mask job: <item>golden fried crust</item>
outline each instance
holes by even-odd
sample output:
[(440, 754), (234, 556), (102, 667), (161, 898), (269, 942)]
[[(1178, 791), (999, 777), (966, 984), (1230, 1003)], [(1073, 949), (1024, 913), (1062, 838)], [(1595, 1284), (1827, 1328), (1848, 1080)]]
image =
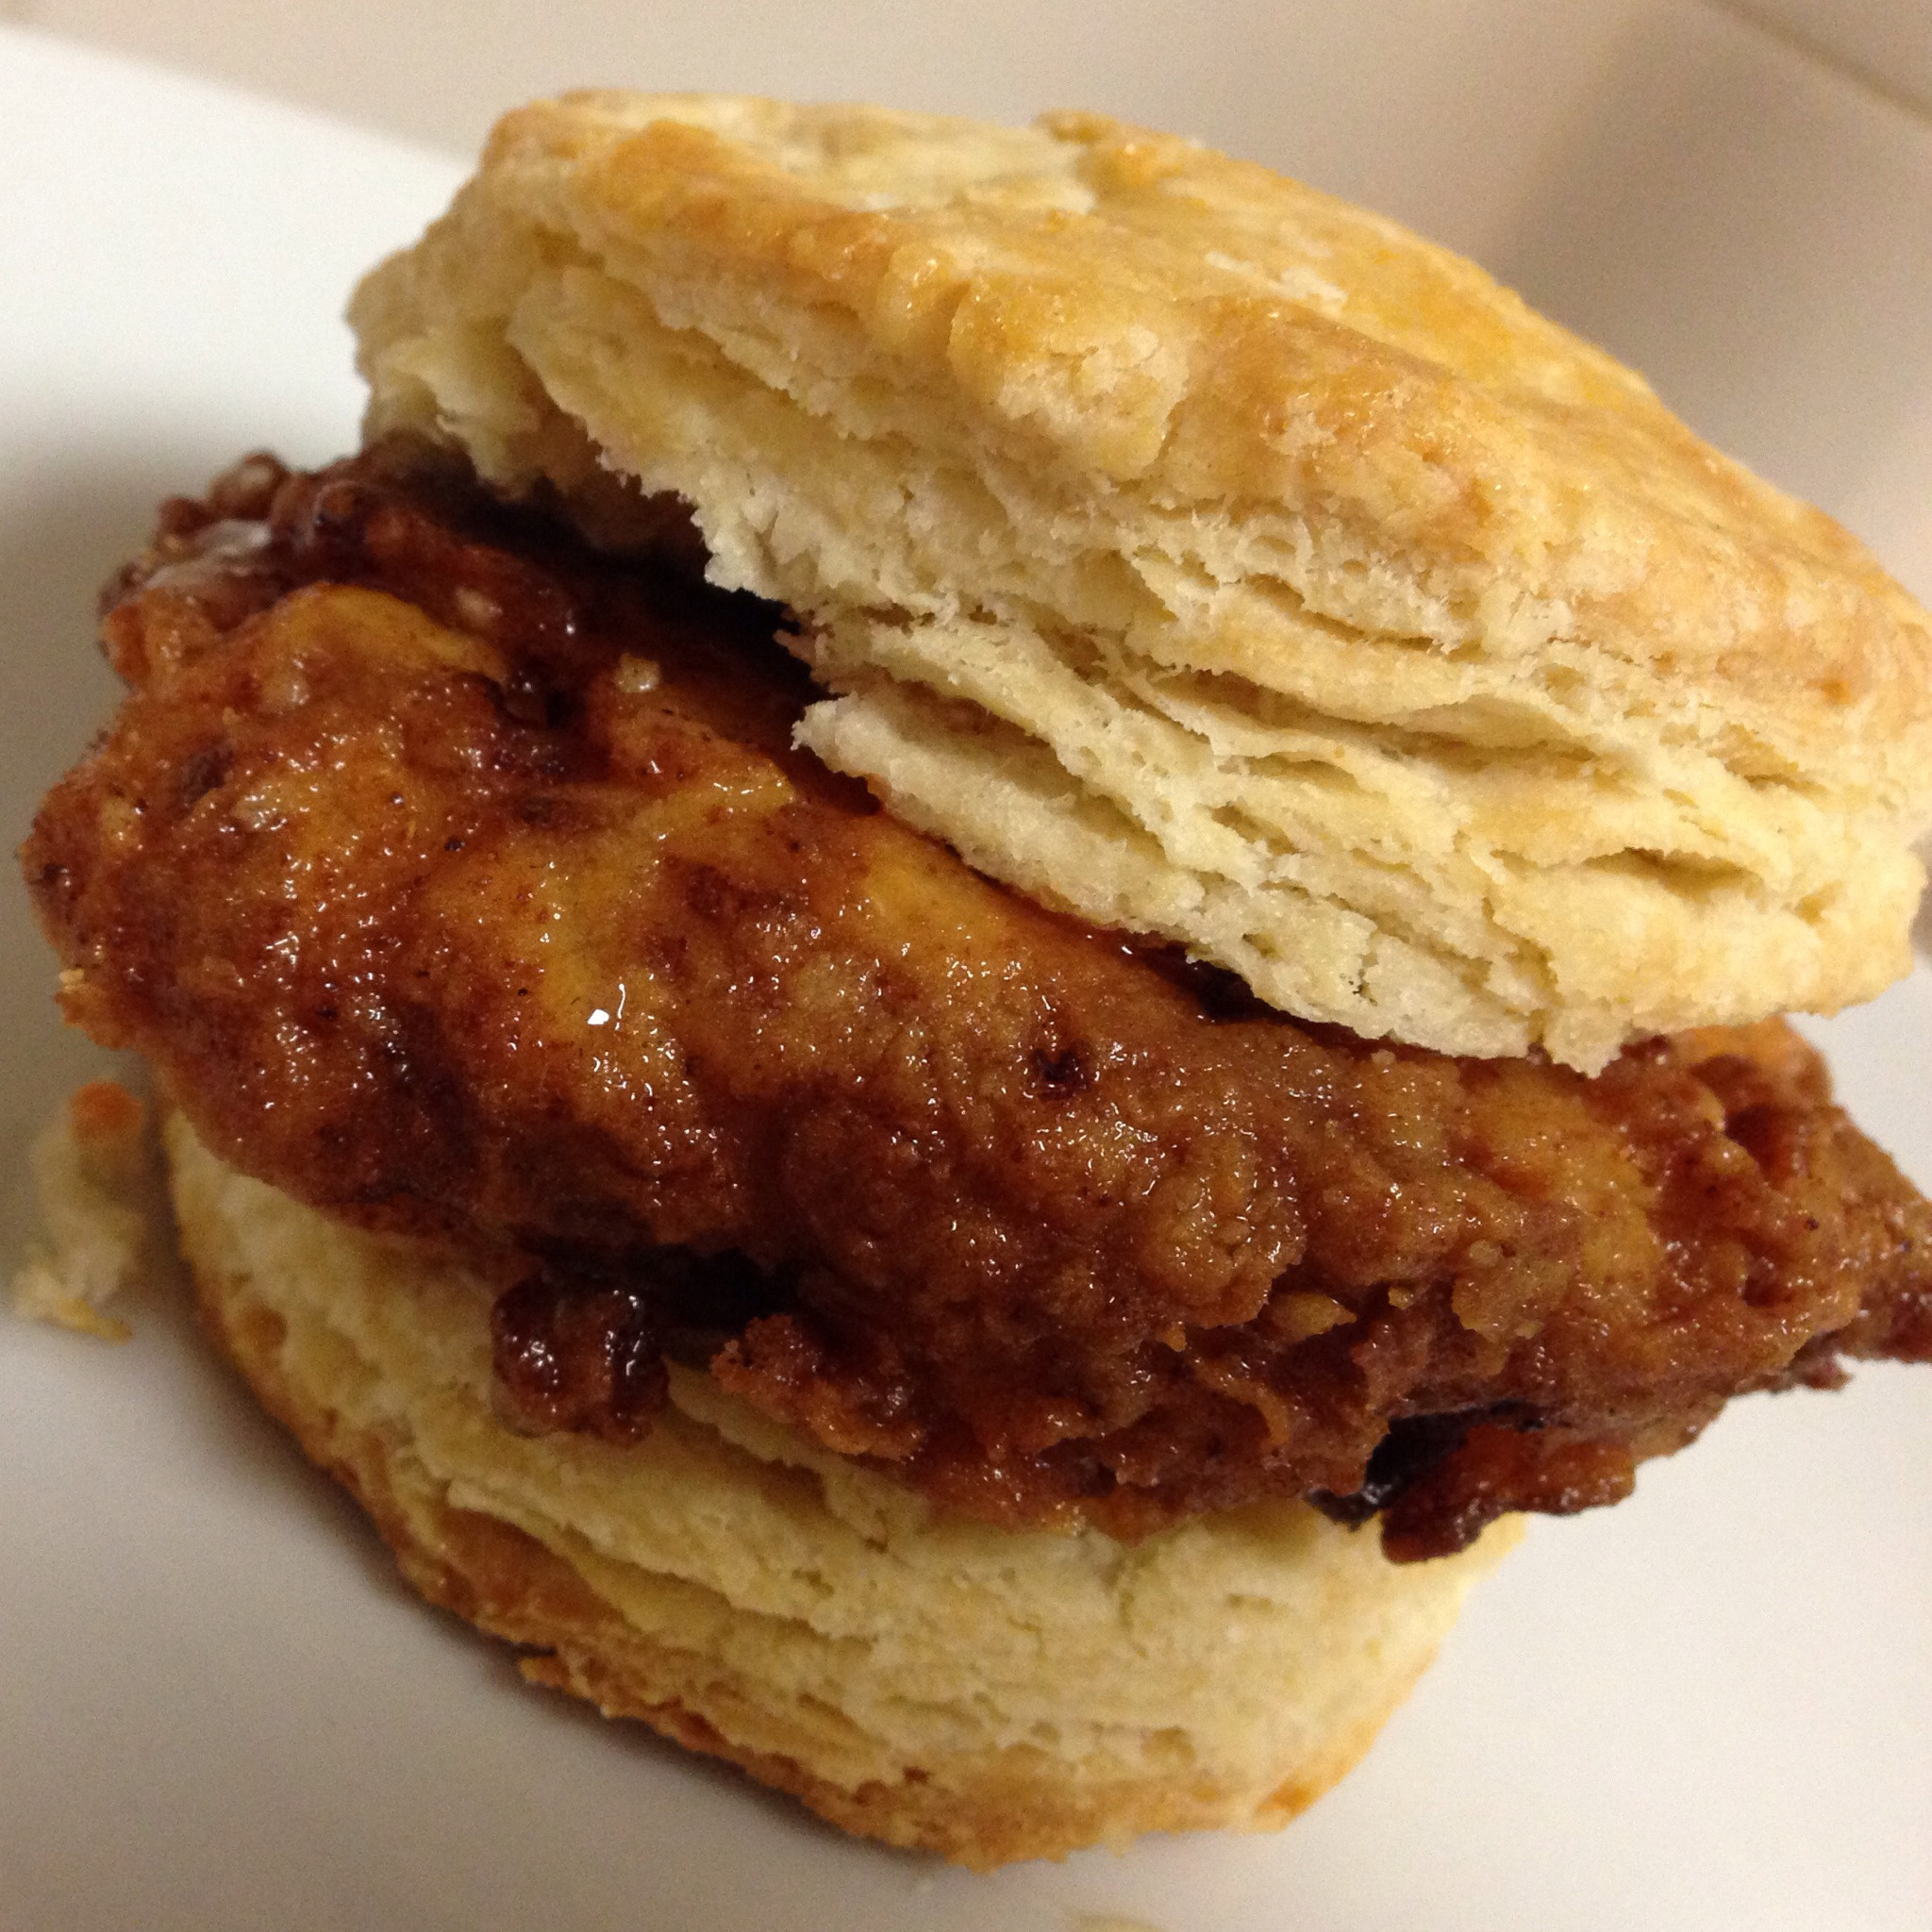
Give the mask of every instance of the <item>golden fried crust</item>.
[(804, 741), (985, 870), (1089, 919), (1179, 940), (1290, 1011), (1455, 1052), (1550, 1054), (1594, 1069), (1632, 1034), (1843, 1005), (1901, 973), (1920, 873), (1907, 843), (1932, 803), (1932, 636), (1922, 614), (1847, 534), (1702, 445), (1629, 371), (1535, 315), (1470, 264), (1301, 186), (1173, 139), (1075, 114), (1023, 131), (861, 108), (796, 108), (743, 99), (582, 94), (512, 114), (447, 218), (366, 282), (354, 306), (375, 430), (408, 425), (460, 442), (501, 488), (554, 484), (608, 520), (608, 470), (693, 504), (718, 579), (787, 603), (806, 623), (799, 645), (838, 695), (806, 717)]
[(946, 1517), (738, 1410), (691, 1375), (653, 1435), (632, 1447), (511, 1436), (491, 1419), (487, 1283), (362, 1238), (222, 1167), (177, 1121), (169, 1137), (182, 1235), (208, 1332), (308, 1453), (358, 1496), (423, 1596), (531, 1651), (524, 1674), (734, 1763), (848, 1830), (982, 1868), (1163, 1829), (1278, 1827), (1349, 1770), (1434, 1654), (1471, 1583), (1516, 1537), (1507, 1524), (1468, 1556), (1400, 1570), (1383, 1563), (1373, 1542), (1289, 1504), (1235, 1513), (1128, 1550), (1092, 1533), (1072, 1538), (998, 1532)]

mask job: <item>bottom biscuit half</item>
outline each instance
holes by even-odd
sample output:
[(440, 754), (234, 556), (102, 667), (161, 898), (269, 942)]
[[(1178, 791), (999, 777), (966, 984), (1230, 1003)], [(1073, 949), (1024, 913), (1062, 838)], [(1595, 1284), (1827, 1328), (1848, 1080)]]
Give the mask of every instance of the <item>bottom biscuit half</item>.
[(845, 1829), (981, 1868), (1162, 1830), (1279, 1826), (1347, 1772), (1433, 1657), (1470, 1584), (1515, 1538), (1504, 1523), (1461, 1557), (1397, 1568), (1385, 1562), (1374, 1534), (1337, 1527), (1299, 1502), (1249, 1506), (1125, 1544), (1093, 1531), (1013, 1533), (945, 1514), (880, 1475), (823, 1452), (724, 1396), (702, 1373), (674, 1370), (671, 1404), (640, 1444), (512, 1434), (494, 1420), (491, 1400), (490, 1285), (468, 1272), (348, 1230), (220, 1163), (177, 1118), (167, 1132), (181, 1241), (209, 1330), (267, 1407), (365, 1506), (420, 1593), (526, 1651), (523, 1673), (740, 1766)]

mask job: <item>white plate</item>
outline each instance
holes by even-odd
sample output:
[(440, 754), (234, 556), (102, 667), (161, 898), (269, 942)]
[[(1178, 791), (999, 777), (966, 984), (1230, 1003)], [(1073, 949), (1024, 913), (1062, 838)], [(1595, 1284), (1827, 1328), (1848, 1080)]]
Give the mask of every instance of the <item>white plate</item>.
[[(1544, 1523), (1476, 1601), (1442, 1660), (1355, 1778), (1281, 1837), (1170, 1840), (978, 1878), (843, 1840), (735, 1778), (519, 1683), (504, 1653), (408, 1596), (363, 1522), (207, 1362), (176, 1308), (151, 1298), (125, 1348), (0, 1319), (0, 1919), (8, 1932), (163, 1928), (755, 1928), (766, 1932), (975, 1927), (1066, 1932), (1108, 1916), (1172, 1931), (1724, 1928), (1917, 1932), (1932, 1922), (1932, 1374), (1868, 1368), (1847, 1393), (1741, 1403), (1692, 1454), (1647, 1469), (1632, 1504), (1569, 1523)], [(357, 270), (418, 229), (453, 185), (449, 164), (284, 111), (0, 31), (0, 774), (9, 845), (110, 696), (89, 641), (93, 585), (143, 531), (152, 502), (263, 442), (308, 461), (348, 446), (358, 403), (337, 311)], [(29, 1127), (97, 1057), (58, 1032), (47, 997), (52, 975), (8, 868), (0, 920), (8, 1051), (0, 1076), (0, 1177), (9, 1255), (20, 1235), (20, 1153)], [(1860, 1119), (1932, 1183), (1932, 978), (1924, 972), (1874, 1007), (1823, 1030)]]

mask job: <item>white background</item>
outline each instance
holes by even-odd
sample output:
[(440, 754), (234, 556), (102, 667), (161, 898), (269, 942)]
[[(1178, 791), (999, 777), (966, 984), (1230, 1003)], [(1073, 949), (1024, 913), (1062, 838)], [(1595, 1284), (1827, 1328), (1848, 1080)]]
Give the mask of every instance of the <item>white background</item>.
[[(737, 1782), (521, 1688), (499, 1655), (408, 1600), (356, 1515), (207, 1366), (175, 1312), (155, 1301), (125, 1349), (0, 1322), (0, 1929), (142, 1927), (951, 1928), (1069, 1932), (1107, 1911), (1172, 1932), (1779, 1928), (1786, 1932), (1924, 1932), (1932, 1912), (1932, 1410), (1923, 1374), (1866, 1372), (1847, 1395), (1740, 1404), (1690, 1456), (1647, 1469), (1632, 1505), (1532, 1531), (1360, 1774), (1278, 1840), (1185, 1840), (976, 1880), (834, 1839)], [(108, 5), (43, 0), (10, 12), (232, 77), (427, 144), (470, 144), (497, 106), (570, 80), (749, 88), (1010, 114), (1078, 102), (1183, 128), (1379, 206), (1467, 250), (1638, 364), (1707, 433), (1852, 523), (1924, 596), (1932, 596), (1932, 147), (1924, 7), (1751, 1), (1777, 30), (1700, 0), (1335, 0), (1335, 4), (748, 5)], [(308, 460), (346, 445), (358, 405), (337, 309), (356, 268), (420, 225), (455, 174), (437, 157), (77, 59), (50, 42), (0, 39), (0, 777), (9, 843), (108, 695), (85, 642), (92, 586), (142, 530), (152, 502), (265, 439)], [(10, 874), (0, 877), (0, 1210), (18, 1240), (20, 1151), (30, 1124), (90, 1058), (50, 1024), (44, 965)], [(1932, 1185), (1932, 981), (1921, 977), (1829, 1033), (1859, 1117)]]

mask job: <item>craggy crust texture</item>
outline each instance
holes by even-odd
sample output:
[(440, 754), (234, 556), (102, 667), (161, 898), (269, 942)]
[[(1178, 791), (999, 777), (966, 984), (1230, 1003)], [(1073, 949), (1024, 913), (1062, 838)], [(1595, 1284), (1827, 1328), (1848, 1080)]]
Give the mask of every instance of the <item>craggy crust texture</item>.
[(222, 1158), (340, 1217), (454, 1246), (504, 1286), (505, 1385), (536, 1424), (635, 1433), (675, 1353), (813, 1440), (980, 1519), (1019, 1525), (1083, 1519), (1123, 1536), (1257, 1497), (1366, 1491), (1396, 1556), (1453, 1549), (1507, 1508), (1574, 1509), (1626, 1492), (1635, 1458), (1681, 1445), (1738, 1391), (1832, 1377), (1838, 1353), (1932, 1357), (1932, 1210), (1832, 1104), (1818, 1058), (1779, 1023), (1633, 1048), (1594, 1079), (1536, 1061), (1454, 1060), (1287, 1021), (1229, 983), (1054, 915), (983, 878), (788, 743), (807, 680), (767, 636), (773, 613), (599, 558), (400, 452), (372, 453), (309, 478), (249, 464), (200, 505), (180, 503), (104, 633), (133, 691), (103, 741), (49, 797), (24, 855), (41, 913), (67, 965), (63, 1004), (99, 1040), (143, 1052)]
[(836, 695), (806, 715), (801, 739), (987, 872), (1099, 924), (1177, 940), (1287, 1011), (1459, 1054), (1548, 1054), (1592, 1071), (1632, 1036), (1855, 1002), (1904, 973), (1921, 872), (1908, 842), (1932, 807), (1932, 638), (1924, 616), (1843, 530), (1707, 449), (1612, 359), (1541, 319), (1467, 262), (1297, 184), (1174, 139), (1073, 113), (1018, 130), (866, 108), (596, 92), (509, 115), (445, 220), (366, 281), (354, 306), (375, 432), (408, 425), (460, 443), (495, 485), (521, 493), (548, 479), (608, 528), (616, 476), (691, 505), (719, 581), (785, 603), (804, 623), (797, 645)]
[(1400, 1570), (1384, 1562), (1372, 1537), (1331, 1525), (1303, 1504), (1257, 1505), (1127, 1547), (1098, 1533), (1003, 1532), (931, 1510), (908, 1492), (772, 1425), (688, 1371), (675, 1377), (673, 1404), (644, 1441), (624, 1449), (580, 1437), (535, 1441), (509, 1433), (491, 1417), (489, 1281), (353, 1232), (224, 1167), (176, 1120), (168, 1134), (180, 1226), (208, 1328), (270, 1408), (365, 1505), (422, 1594), (533, 1652), (524, 1673), (741, 1766), (844, 1828), (982, 1868), (1163, 1829), (1278, 1827), (1349, 1770), (1434, 1654), (1471, 1583), (1515, 1538), (1503, 1524), (1466, 1556)]

